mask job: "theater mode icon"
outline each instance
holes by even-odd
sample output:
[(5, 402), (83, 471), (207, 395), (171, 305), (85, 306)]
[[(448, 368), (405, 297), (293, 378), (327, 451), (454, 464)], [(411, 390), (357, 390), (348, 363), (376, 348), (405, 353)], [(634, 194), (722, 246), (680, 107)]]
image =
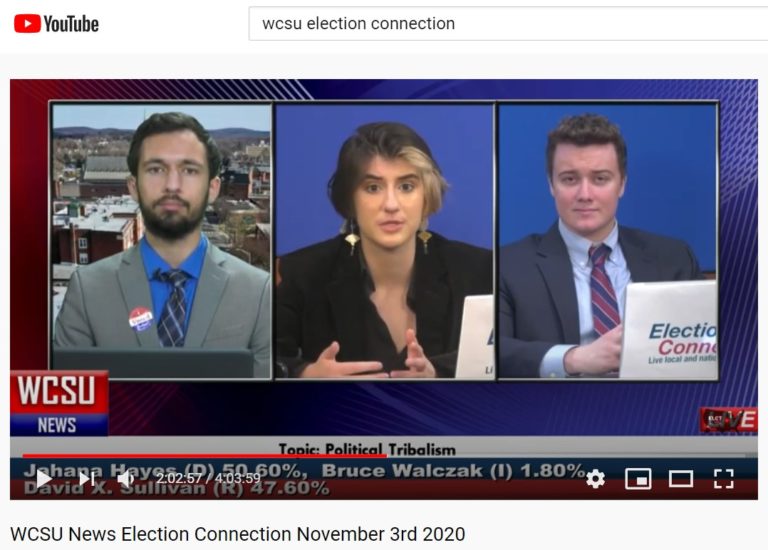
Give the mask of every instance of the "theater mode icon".
[(41, 31), (42, 23), (40, 15), (34, 14), (17, 14), (14, 19), (14, 28), (16, 33), (37, 33)]

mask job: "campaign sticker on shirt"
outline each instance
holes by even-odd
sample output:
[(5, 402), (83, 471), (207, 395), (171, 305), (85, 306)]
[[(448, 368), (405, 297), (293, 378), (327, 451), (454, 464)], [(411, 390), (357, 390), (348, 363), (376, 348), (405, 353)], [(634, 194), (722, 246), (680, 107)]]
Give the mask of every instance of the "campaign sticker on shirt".
[(153, 315), (149, 309), (145, 307), (136, 307), (130, 312), (129, 319), (129, 325), (137, 332), (146, 330), (148, 328), (152, 325)]

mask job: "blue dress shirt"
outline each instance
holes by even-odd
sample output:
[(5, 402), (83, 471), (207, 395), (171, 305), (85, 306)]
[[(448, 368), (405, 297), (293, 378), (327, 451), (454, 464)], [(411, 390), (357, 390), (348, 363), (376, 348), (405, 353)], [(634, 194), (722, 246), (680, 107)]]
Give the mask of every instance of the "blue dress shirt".
[[(140, 250), (147, 278), (149, 283), (152, 302), (153, 319), (158, 322), (166, 302), (170, 296), (172, 289), (172, 285), (157, 278), (155, 274), (173, 269), (166, 261), (162, 259), (145, 238), (140, 240)], [(199, 244), (187, 258), (179, 265), (178, 269), (184, 272), (189, 276), (184, 286), (186, 310), (184, 331), (187, 329), (197, 286), (202, 269), (208, 244), (207, 238), (202, 234)]]

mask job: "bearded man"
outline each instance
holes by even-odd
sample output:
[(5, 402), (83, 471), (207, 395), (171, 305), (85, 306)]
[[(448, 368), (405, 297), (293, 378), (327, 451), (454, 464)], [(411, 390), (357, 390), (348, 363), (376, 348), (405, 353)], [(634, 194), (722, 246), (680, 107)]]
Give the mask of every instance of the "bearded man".
[(208, 241), (201, 230), (205, 209), (219, 195), (221, 155), (212, 137), (195, 118), (183, 113), (156, 113), (145, 120), (134, 133), (127, 158), (130, 175), (128, 186), (131, 195), (139, 204), (145, 227), (145, 235), (137, 245), (123, 252), (79, 268), (72, 276), (54, 331), (55, 347), (150, 348), (172, 347), (229, 349), (248, 348), (254, 355), (254, 377), (271, 376), (270, 353), (271, 307), (270, 278), (268, 274), (222, 251)]

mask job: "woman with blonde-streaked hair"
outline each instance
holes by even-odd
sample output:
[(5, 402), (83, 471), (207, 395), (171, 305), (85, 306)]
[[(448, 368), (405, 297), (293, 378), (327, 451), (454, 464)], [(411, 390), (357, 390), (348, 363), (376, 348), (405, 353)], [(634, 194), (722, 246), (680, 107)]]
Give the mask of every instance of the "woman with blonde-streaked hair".
[(361, 126), (341, 146), (336, 169), (328, 184), (329, 199), (344, 220), (341, 236), (295, 251), (280, 259), (280, 282), (276, 294), (276, 354), (281, 376), (312, 378), (420, 378), (453, 377), (465, 296), (492, 293), (492, 260), (491, 251), (444, 238), (428, 229), (429, 216), (440, 210), (448, 186), (426, 142), (412, 128), (397, 122), (377, 122)]

